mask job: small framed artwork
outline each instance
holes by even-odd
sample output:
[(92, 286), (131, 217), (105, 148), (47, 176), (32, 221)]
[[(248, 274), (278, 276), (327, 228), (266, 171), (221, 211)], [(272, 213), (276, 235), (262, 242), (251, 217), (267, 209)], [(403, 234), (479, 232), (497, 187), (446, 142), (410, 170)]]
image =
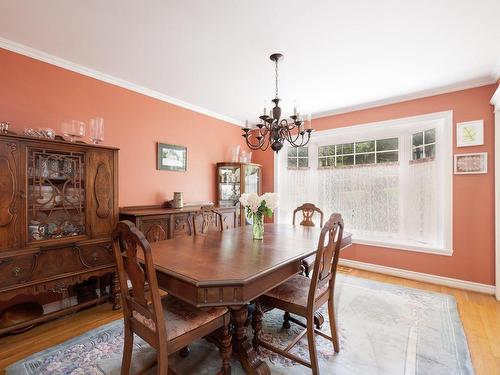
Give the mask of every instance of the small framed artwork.
[(157, 170), (183, 171), (187, 171), (187, 148), (183, 146), (171, 145), (172, 144), (157, 143)]
[(487, 152), (481, 153), (459, 154), (454, 154), (454, 174), (483, 174), (487, 173)]
[(478, 120), (476, 121), (464, 122), (456, 124), (457, 143), (457, 147), (462, 147), (482, 145), (484, 144), (484, 137), (483, 132), (484, 124), (483, 120)]

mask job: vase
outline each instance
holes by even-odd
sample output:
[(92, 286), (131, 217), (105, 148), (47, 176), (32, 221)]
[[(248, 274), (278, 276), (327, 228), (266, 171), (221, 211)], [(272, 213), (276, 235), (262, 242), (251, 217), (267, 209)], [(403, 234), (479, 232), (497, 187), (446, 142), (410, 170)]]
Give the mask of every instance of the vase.
[(264, 224), (263, 215), (253, 215), (253, 239), (256, 240), (262, 240), (264, 235)]

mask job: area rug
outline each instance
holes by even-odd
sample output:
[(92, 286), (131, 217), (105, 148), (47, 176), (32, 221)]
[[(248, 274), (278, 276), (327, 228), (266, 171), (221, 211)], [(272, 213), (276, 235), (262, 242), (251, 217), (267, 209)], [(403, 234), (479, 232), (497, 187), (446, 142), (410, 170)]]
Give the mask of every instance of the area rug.
[[(377, 282), (341, 274), (338, 279), (335, 295), (341, 346), (341, 353), (335, 354), (330, 342), (320, 337), (316, 339), (321, 374), (390, 375), (446, 375), (473, 374), (469, 350), (457, 309), (456, 302), (452, 296)], [(119, 374), (123, 341), (123, 324), (118, 320), (17, 362), (6, 369), (7, 375), (42, 375)], [(202, 340), (191, 344), (191, 354), (185, 359), (173, 354), (170, 359), (170, 365), (179, 374), (216, 374), (220, 365), (219, 353), (212, 344)], [(292, 324), (292, 328), (288, 330), (282, 329), (282, 311), (272, 310), (265, 315), (263, 340), (284, 347), (300, 329)], [(261, 356), (269, 365), (273, 374), (309, 374), (310, 370), (263, 349)], [(136, 337), (134, 350), (133, 367), (137, 369), (154, 358), (155, 351), (141, 340)], [(304, 358), (308, 358), (307, 341), (304, 337), (292, 351)], [(245, 373), (234, 357), (232, 363), (232, 374)], [(327, 333), (329, 326), (327, 320), (322, 328)]]

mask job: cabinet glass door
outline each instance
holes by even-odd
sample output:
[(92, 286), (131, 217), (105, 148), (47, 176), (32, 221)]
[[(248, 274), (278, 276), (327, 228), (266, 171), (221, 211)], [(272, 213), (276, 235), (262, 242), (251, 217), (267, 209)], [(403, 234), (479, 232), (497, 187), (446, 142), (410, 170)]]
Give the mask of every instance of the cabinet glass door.
[(81, 152), (65, 152), (34, 148), (28, 148), (28, 194), (27, 199), (28, 237), (29, 241), (49, 240), (76, 236), (85, 234), (85, 185), (84, 181), (85, 171), (85, 154)]
[(260, 168), (256, 166), (248, 165), (246, 166), (245, 167), (245, 193), (251, 193), (251, 192), (255, 193), (260, 194), (259, 188), (260, 184)]
[(240, 167), (232, 166), (225, 167), (219, 167), (218, 172), (219, 194), (219, 205), (233, 205), (237, 202), (239, 198), (241, 193), (240, 184)]
[[(260, 194), (259, 188), (260, 184), (260, 168), (256, 166), (247, 165), (244, 167), (245, 175), (244, 173), (245, 183), (245, 193), (253, 193)], [(254, 219), (245, 212), (245, 218), (246, 224), (252, 224)]]

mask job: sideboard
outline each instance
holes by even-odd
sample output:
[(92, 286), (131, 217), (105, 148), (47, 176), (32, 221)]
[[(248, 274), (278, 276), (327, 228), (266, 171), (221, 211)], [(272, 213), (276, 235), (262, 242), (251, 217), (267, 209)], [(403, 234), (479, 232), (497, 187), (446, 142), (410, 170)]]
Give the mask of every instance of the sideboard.
[[(3, 306), (1, 317), (10, 317), (7, 325), (4, 320), (0, 326), (0, 334), (22, 330), (32, 325), (110, 298), (116, 309), (120, 307), (119, 293), (111, 244), (111, 234), (118, 219), (118, 150), (114, 148), (55, 140), (48, 140), (16, 135), (0, 135), (0, 302)], [(93, 287), (89, 294), (95, 298), (78, 298), (81, 303), (49, 312), (45, 311), (37, 296), (44, 294), (64, 300), (76, 291), (72, 288), (91, 279), (95, 280), (95, 286), (100, 289), (100, 297)], [(14, 301), (22, 296), (37, 312), (20, 309)], [(111, 282), (109, 292), (106, 286)], [(18, 312), (19, 319), (14, 315)]]
[[(124, 207), (120, 209), (120, 220), (128, 220), (134, 223), (144, 234), (147, 240), (153, 242), (169, 239), (179, 236), (190, 235), (194, 234), (194, 226), (199, 224), (196, 219), (196, 213), (202, 209), (200, 205), (187, 206), (181, 209), (167, 208), (159, 206), (142, 206)], [(214, 206), (222, 215), (223, 223), (217, 223), (217, 225), (223, 225), (225, 229), (239, 226), (240, 220), (240, 211), (239, 207), (233, 206)]]

